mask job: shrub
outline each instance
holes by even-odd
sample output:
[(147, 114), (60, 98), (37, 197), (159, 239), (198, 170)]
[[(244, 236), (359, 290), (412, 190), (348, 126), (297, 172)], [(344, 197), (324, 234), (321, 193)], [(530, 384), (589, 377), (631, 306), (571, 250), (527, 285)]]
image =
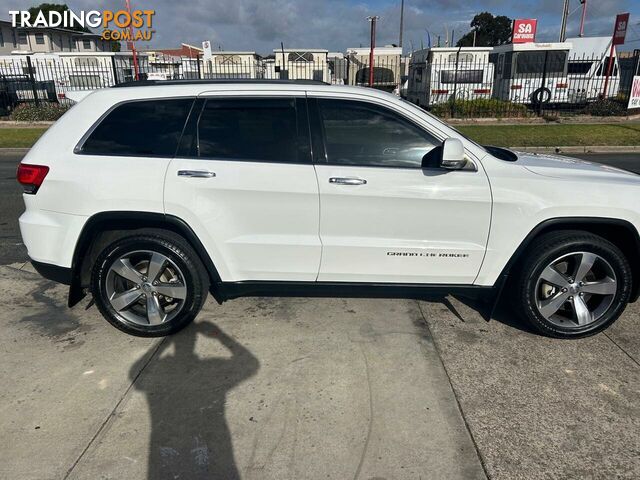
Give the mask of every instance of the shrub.
[(626, 107), (621, 103), (617, 101), (608, 99), (601, 99), (589, 104), (584, 110), (584, 113), (589, 115), (606, 117), (607, 116), (622, 116), (626, 115)]
[(10, 116), (11, 120), (32, 122), (41, 121), (54, 121), (58, 119), (70, 108), (56, 103), (46, 102), (42, 102), (37, 106), (33, 103), (23, 103), (18, 105), (13, 111)]
[(451, 99), (446, 103), (437, 105), (431, 108), (431, 113), (442, 118), (451, 118), (452, 107), (453, 105), (453, 117), (458, 118), (502, 118), (525, 117), (530, 116), (530, 112), (525, 105), (513, 103), (497, 99), (457, 100), (454, 105)]

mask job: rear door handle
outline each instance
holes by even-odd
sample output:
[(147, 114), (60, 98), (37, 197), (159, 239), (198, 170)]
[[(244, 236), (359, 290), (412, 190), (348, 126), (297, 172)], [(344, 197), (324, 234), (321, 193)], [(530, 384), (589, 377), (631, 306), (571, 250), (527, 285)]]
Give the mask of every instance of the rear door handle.
[(215, 172), (199, 170), (179, 170), (176, 174), (180, 177), (205, 178), (209, 178), (216, 177)]
[(362, 185), (367, 184), (367, 180), (359, 178), (337, 177), (330, 177), (328, 182), (332, 184), (345, 185)]

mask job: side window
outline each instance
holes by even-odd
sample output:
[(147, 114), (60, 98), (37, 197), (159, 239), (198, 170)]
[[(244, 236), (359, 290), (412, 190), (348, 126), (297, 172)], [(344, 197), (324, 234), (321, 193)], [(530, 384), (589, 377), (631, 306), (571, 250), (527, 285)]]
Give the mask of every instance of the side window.
[(198, 156), (206, 158), (286, 163), (310, 163), (309, 134), (306, 117), (306, 103), (292, 98), (253, 98), (249, 99), (208, 99), (198, 121)]
[(364, 102), (340, 100), (326, 100), (320, 99), (318, 103), (326, 141), (327, 159), (330, 164), (383, 167), (421, 168), (422, 158), (429, 152), (442, 143), (438, 140), (389, 109)]
[(179, 99), (137, 101), (125, 103), (113, 109), (91, 133), (82, 146), (80, 152), (88, 154), (127, 156), (174, 156), (188, 113), (193, 102), (193, 98)]

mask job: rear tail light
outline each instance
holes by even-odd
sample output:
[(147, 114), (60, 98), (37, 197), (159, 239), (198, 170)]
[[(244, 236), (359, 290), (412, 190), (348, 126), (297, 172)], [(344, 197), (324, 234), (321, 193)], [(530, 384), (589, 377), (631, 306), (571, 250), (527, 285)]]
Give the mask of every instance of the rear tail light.
[(557, 89), (564, 89), (568, 88), (568, 84), (566, 83), (557, 83), (556, 86)]
[(511, 90), (518, 90), (522, 89), (522, 85), (512, 85), (511, 88)]
[(433, 89), (432, 92), (432, 94), (448, 94), (449, 92), (448, 90), (444, 89)]
[(57, 94), (58, 99), (66, 99), (66, 94), (64, 93), (58, 93), (58, 96)]
[(22, 164), (22, 163), (18, 166), (17, 173), (17, 179), (19, 183), (23, 185), (24, 193), (31, 194), (35, 194), (43, 182), (49, 171), (49, 166)]
[(491, 92), (491, 90), (489, 89), (475, 89), (472, 91), (476, 94), (490, 94)]

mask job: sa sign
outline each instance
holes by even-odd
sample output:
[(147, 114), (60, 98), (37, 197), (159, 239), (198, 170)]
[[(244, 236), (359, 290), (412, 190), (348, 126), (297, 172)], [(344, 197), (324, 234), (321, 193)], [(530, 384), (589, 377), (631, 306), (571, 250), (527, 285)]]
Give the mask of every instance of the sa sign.
[(613, 45), (620, 45), (624, 44), (630, 15), (629, 13), (624, 13), (622, 14), (618, 14), (616, 18), (615, 28), (613, 38)]
[(535, 41), (535, 37), (537, 26), (537, 19), (518, 19), (514, 21), (513, 27), (512, 38), (512, 43), (530, 43)]

